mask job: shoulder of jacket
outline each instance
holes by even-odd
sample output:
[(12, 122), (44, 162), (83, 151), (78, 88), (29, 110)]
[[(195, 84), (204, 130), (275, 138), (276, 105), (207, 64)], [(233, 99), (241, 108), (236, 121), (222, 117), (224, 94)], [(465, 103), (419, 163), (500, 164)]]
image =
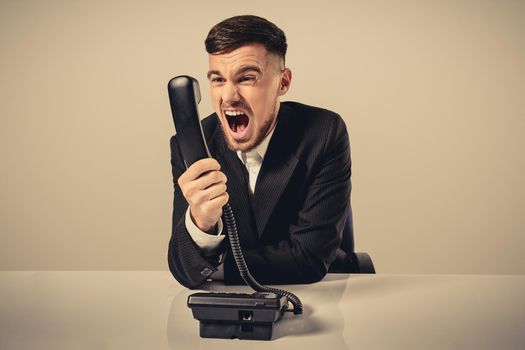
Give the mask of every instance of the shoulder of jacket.
[(219, 122), (216, 113), (212, 113), (201, 120), (201, 124), (203, 129), (203, 132), (207, 140), (208, 139), (214, 134), (214, 133), (219, 126)]
[(285, 108), (289, 108), (296, 117), (301, 118), (304, 122), (306, 118), (315, 125), (325, 125), (327, 124), (336, 125), (344, 124), (343, 118), (337, 113), (327, 109), (323, 108), (292, 101), (287, 101), (282, 103)]

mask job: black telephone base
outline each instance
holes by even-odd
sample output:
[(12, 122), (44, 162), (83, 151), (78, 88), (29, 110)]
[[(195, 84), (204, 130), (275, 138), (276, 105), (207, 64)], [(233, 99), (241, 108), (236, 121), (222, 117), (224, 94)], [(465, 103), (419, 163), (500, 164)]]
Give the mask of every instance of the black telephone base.
[(273, 324), (235, 323), (230, 323), (210, 322), (200, 321), (200, 337), (205, 338), (210, 338), (233, 339), (237, 338), (243, 340), (271, 340), (272, 336)]
[(188, 297), (188, 305), (192, 310), (194, 318), (200, 320), (200, 336), (204, 338), (241, 339), (264, 340), (271, 340), (274, 323), (278, 321), (286, 310), (288, 301), (286, 297), (270, 293), (257, 292), (252, 294), (230, 293), (194, 293)]

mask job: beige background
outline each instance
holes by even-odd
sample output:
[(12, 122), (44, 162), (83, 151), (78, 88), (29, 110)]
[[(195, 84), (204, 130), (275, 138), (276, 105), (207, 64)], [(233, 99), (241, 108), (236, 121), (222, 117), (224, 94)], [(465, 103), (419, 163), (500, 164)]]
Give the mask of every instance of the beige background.
[(208, 61), (202, 43), (210, 26), (231, 15), (250, 13), (269, 18), (286, 31), (289, 44), (288, 64), (294, 72), (293, 86), (286, 98), (335, 110), (345, 117), (350, 132), (353, 161), (353, 197), (357, 249), (372, 254), (378, 271), (388, 273), (525, 273), (524, 177), (525, 85), (525, 3), (521, 1), (316, 1), (213, 2), (183, 1), (7, 1), (0, 2), (0, 122), (1, 179), (0, 184), (0, 269), (166, 269), (166, 253), (170, 230), (172, 190), (168, 140), (173, 131), (166, 90), (166, 81), (178, 74), (192, 74), (202, 82), (201, 115), (212, 112), (205, 77)]

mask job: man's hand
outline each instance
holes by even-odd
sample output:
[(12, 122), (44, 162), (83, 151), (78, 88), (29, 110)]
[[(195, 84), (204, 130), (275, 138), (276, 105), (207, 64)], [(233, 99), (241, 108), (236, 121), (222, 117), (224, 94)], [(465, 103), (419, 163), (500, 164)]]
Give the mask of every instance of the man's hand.
[(204, 232), (211, 233), (214, 229), (222, 214), (222, 207), (227, 203), (229, 198), (226, 185), (227, 179), (224, 173), (220, 171), (220, 165), (214, 158), (205, 158), (194, 163), (178, 178), (178, 183), (182, 191), (183, 195), (189, 204), (190, 215), (196, 226)]

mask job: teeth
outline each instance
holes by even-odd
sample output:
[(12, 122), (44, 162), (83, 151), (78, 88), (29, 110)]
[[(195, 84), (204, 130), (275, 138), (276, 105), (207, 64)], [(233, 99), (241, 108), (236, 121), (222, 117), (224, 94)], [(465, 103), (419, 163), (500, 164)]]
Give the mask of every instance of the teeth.
[(238, 110), (226, 110), (224, 113), (229, 116), (236, 116), (244, 114), (244, 113)]

